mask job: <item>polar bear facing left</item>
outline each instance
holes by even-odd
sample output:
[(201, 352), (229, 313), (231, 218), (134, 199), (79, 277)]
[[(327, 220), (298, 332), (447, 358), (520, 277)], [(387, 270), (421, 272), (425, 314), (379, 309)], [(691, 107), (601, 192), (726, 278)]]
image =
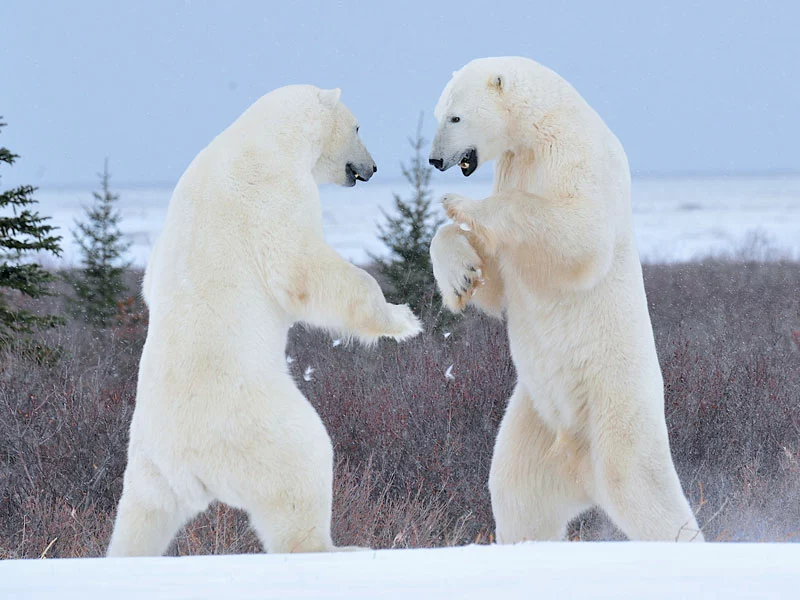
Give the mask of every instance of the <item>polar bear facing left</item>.
[(143, 289), (150, 311), (150, 324), (141, 359), (135, 411), (131, 422), (128, 461), (108, 556), (158, 555), (163, 553), (179, 528), (215, 500), (246, 510), (266, 551), (277, 553), (334, 550), (330, 532), (333, 456), (331, 441), (317, 413), (295, 385), (285, 364), (287, 330), (298, 320), (371, 343), (383, 336), (401, 340), (418, 334), (421, 326), (407, 306), (387, 304), (376, 281), (335, 253), (324, 241), (318, 184), (333, 183), (348, 186), (370, 178), (377, 168), (359, 137), (356, 119), (340, 101), (340, 90), (321, 90), (312, 86), (288, 86), (263, 96), (195, 158), (177, 184), (170, 202), (164, 228), (146, 270)]
[(518, 378), (496, 440), (489, 481), (498, 542), (564, 539), (569, 521), (592, 506), (601, 506), (631, 540), (700, 541), (704, 539), (674, 469), (664, 412), (663, 382), (654, 340), (631, 215), (629, 166), (622, 144), (574, 88), (552, 70), (521, 56), (476, 59), (455, 73), (442, 94), (435, 112), (439, 125), (432, 147), (430, 163), (442, 171), (458, 164), (467, 177), (484, 163), (496, 160), (493, 194), (479, 201), (448, 193), (442, 201), (453, 222), (439, 230), (431, 243), (432, 268), (446, 305), (458, 312), (468, 302), (506, 320), (510, 347)]

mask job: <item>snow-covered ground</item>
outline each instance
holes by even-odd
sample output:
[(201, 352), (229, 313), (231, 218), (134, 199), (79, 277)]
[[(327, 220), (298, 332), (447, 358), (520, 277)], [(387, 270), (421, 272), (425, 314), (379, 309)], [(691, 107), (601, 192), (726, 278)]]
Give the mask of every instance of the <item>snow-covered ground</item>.
[(515, 546), (471, 546), (456, 548), (419, 550), (394, 550), (312, 555), (254, 555), (169, 558), (0, 561), (0, 598), (19, 600), (53, 598), (60, 600), (197, 599), (383, 599), (460, 599), (562, 598), (647, 599), (718, 598), (727, 600), (748, 598), (769, 599), (794, 599), (800, 597), (800, 544), (709, 544), (681, 545), (670, 543), (563, 543), (528, 543)]
[[(671, 261), (688, 260), (705, 254), (732, 251), (750, 244), (754, 235), (791, 255), (800, 256), (800, 175), (763, 177), (687, 177), (634, 179), (632, 200), (637, 238), (643, 260)], [(376, 223), (383, 221), (380, 208), (391, 209), (393, 192), (408, 196), (410, 186), (402, 181), (383, 182), (378, 179), (349, 189), (327, 186), (322, 189), (324, 226), (328, 242), (345, 257), (357, 263), (367, 262), (370, 252), (380, 254), (385, 250), (376, 236)], [(153, 243), (162, 225), (172, 189), (164, 187), (117, 188), (121, 195), (122, 227), (132, 243), (131, 257), (135, 264), (144, 265)], [(65, 259), (68, 263), (76, 261), (76, 248), (69, 233), (75, 218), (81, 216), (81, 205), (91, 201), (91, 188), (66, 190), (42, 189), (37, 193), (40, 214), (53, 217), (53, 224), (61, 227), (65, 240)], [(438, 183), (434, 177), (434, 199), (446, 192), (456, 192), (476, 199), (489, 194), (491, 185), (488, 180), (459, 180), (456, 184)]]

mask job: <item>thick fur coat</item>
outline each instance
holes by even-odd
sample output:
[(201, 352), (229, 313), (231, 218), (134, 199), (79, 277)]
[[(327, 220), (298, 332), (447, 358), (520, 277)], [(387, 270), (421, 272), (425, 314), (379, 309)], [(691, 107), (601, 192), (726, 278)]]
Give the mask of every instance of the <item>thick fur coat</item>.
[(333, 456), (330, 440), (320, 419), (288, 373), (284, 354), (288, 329), (298, 320), (370, 342), (384, 336), (402, 340), (421, 330), (417, 320), (407, 307), (387, 304), (376, 281), (343, 259), (324, 243), (318, 183), (349, 185), (369, 178), (377, 168), (358, 136), (356, 119), (339, 100), (340, 90), (321, 90), (311, 86), (289, 86), (266, 94), (197, 156), (181, 178), (173, 194), (163, 231), (146, 269), (144, 292), (150, 311), (150, 324), (141, 360), (135, 411), (131, 425), (128, 462), (109, 555), (155, 555), (163, 553), (178, 529), (215, 499), (246, 510), (266, 550), (274, 553), (333, 550), (330, 532)]
[(457, 312), (470, 302), (494, 316), (505, 316), (518, 380), (496, 441), (489, 483), (499, 542), (563, 539), (569, 520), (598, 504), (631, 539), (698, 541), (703, 539), (674, 469), (665, 422), (662, 378), (655, 347), (632, 224), (629, 168), (623, 147), (601, 118), (563, 78), (530, 59), (508, 57), (475, 60), (453, 75), (435, 109), (439, 126), (431, 152), (431, 163), (443, 170), (458, 164), (467, 175), (486, 162), (496, 160), (493, 194), (479, 201), (447, 194), (442, 201), (454, 223), (441, 228), (431, 246), (434, 273), (446, 304)]

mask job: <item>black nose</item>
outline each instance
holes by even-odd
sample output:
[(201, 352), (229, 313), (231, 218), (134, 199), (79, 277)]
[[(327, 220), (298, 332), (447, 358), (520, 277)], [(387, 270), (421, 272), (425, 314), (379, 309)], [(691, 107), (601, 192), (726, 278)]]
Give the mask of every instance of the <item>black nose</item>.
[(373, 164), (372, 168), (373, 170), (373, 174), (376, 173), (377, 173), (377, 165)]
[(429, 160), (429, 164), (439, 170), (443, 170), (443, 159), (439, 158), (430, 158)]

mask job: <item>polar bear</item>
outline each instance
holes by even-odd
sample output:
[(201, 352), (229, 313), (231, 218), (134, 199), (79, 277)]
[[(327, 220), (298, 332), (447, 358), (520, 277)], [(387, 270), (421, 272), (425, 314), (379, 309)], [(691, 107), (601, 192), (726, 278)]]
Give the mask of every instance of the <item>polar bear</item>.
[(265, 95), (198, 154), (179, 181), (171, 199), (163, 232), (148, 264), (143, 288), (150, 310), (150, 324), (141, 359), (135, 410), (131, 425), (127, 467), (108, 556), (161, 555), (178, 529), (215, 499), (246, 510), (265, 549), (273, 553), (327, 551), (334, 549), (330, 533), (333, 457), (331, 442), (317, 413), (295, 385), (284, 360), (287, 331), (298, 320), (370, 342), (383, 336), (403, 340), (420, 332), (420, 324), (408, 307), (387, 304), (376, 281), (335, 253), (324, 241), (318, 183), (349, 185), (370, 178), (377, 168), (359, 137), (356, 119), (340, 101), (340, 90), (321, 90), (312, 86), (288, 86)]
[(483, 164), (496, 159), (492, 196), (478, 201), (448, 193), (442, 201), (453, 222), (438, 231), (430, 247), (434, 273), (445, 302), (456, 312), (470, 302), (492, 315), (505, 315), (518, 382), (500, 426), (491, 467), (489, 484), (499, 543), (563, 539), (569, 521), (590, 507), (600, 505), (630, 539), (699, 541), (703, 539), (673, 466), (664, 414), (663, 388), (632, 224), (629, 167), (621, 143), (576, 91), (556, 73), (529, 59), (509, 57), (474, 60), (455, 73), (445, 88), (434, 112), (439, 126), (432, 145), (430, 164), (443, 171), (457, 164), (467, 177)]

